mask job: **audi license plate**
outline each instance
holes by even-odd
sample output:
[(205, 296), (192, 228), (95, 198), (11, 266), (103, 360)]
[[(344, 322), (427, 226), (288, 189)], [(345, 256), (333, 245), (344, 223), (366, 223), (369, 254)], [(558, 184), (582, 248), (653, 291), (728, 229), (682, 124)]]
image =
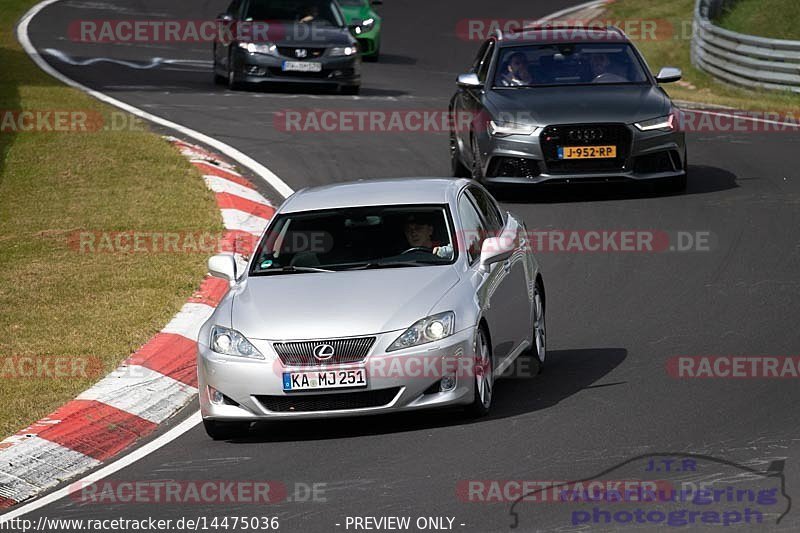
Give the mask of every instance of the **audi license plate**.
[(350, 388), (367, 387), (366, 368), (360, 368), (356, 369), (312, 371), (302, 372), (283, 372), (283, 391), (344, 388)]
[(569, 146), (565, 147), (558, 147), (558, 159), (591, 159), (612, 158), (616, 158), (617, 154), (617, 146)]
[(322, 71), (322, 64), (318, 62), (290, 61), (284, 61), (282, 64), (282, 71), (311, 72), (318, 73)]

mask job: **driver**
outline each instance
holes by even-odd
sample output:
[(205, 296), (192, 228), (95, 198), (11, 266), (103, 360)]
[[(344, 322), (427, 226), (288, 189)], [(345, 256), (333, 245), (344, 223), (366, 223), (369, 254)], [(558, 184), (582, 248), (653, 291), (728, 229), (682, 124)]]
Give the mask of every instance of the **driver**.
[(313, 4), (307, 4), (303, 9), (300, 17), (298, 22), (303, 23), (310, 23), (314, 22), (318, 19), (319, 15), (319, 9), (317, 5)]
[(452, 245), (439, 245), (433, 241), (434, 225), (429, 218), (419, 214), (413, 214), (406, 217), (404, 224), (404, 234), (410, 249), (417, 248), (422, 248), (430, 250), (433, 254), (440, 258), (449, 259), (453, 258), (453, 249)]
[(590, 66), (594, 79), (596, 79), (600, 76), (608, 73), (608, 68), (611, 62), (607, 54), (603, 53), (598, 53), (590, 55)]
[(527, 56), (522, 52), (515, 52), (510, 55), (506, 72), (502, 73), (501, 82), (502, 85), (508, 87), (532, 85), (533, 81), (533, 76), (528, 67)]

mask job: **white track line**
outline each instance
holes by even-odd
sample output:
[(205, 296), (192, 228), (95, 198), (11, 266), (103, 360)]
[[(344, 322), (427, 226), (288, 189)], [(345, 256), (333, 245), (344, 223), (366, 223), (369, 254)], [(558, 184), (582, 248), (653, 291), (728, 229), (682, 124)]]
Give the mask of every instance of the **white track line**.
[[(78, 89), (103, 102), (109, 104), (143, 119), (168, 128), (210, 147), (250, 170), (260, 177), (280, 195), (285, 198), (294, 192), (284, 181), (267, 168), (235, 148), (204, 134), (147, 112), (87, 87), (57, 71), (44, 60), (32, 44), (28, 32), (29, 24), (34, 17), (45, 8), (62, 0), (46, 0), (31, 8), (22, 18), (16, 28), (17, 39), (36, 65), (49, 75), (69, 86)], [(83, 485), (101, 480), (127, 467), (175, 440), (202, 422), (200, 412), (196, 411), (185, 420), (164, 434), (136, 449), (127, 455), (77, 481)], [(0, 515), (0, 525), (41, 508), (69, 495), (72, 491), (72, 485), (58, 490), (25, 504), (21, 504), (5, 514)]]
[(17, 37), (25, 51), (42, 70), (67, 85), (80, 90), (99, 100), (123, 110), (143, 119), (171, 129), (213, 148), (243, 166), (248, 168), (264, 180), (283, 197), (287, 197), (294, 192), (288, 185), (270, 170), (242, 152), (209, 136), (176, 123), (157, 116), (87, 87), (57, 71), (45, 61), (31, 43), (28, 33), (28, 29), (30, 22), (42, 9), (62, 0), (46, 0), (32, 7), (22, 18), (17, 27)]
[(79, 491), (81, 486), (97, 482), (127, 467), (163, 447), (198, 425), (202, 421), (199, 411), (194, 413), (188, 418), (161, 436), (135, 450), (129, 454), (69, 485), (31, 502), (20, 506), (7, 513), (0, 516), (0, 524), (34, 511), (46, 506), (67, 496), (73, 492)]

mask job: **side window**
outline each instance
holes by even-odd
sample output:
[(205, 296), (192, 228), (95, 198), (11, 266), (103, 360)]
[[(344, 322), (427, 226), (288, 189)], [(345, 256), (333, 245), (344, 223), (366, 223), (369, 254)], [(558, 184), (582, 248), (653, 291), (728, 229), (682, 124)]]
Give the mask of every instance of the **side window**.
[(477, 76), (481, 82), (485, 82), (489, 69), (495, 46), (494, 41), (490, 41), (487, 48), (486, 53), (485, 53), (480, 66), (477, 71)]
[(462, 248), (468, 255), (470, 264), (477, 260), (480, 256), (482, 244), (486, 236), (486, 230), (478, 212), (472, 202), (467, 195), (462, 195), (459, 200), (458, 207), (461, 224), (461, 229), (459, 237), (459, 241)]
[(495, 203), (484, 190), (477, 187), (469, 187), (468, 191), (474, 200), (477, 207), (486, 222), (489, 233), (493, 236), (497, 236), (503, 227), (503, 221), (502, 216)]

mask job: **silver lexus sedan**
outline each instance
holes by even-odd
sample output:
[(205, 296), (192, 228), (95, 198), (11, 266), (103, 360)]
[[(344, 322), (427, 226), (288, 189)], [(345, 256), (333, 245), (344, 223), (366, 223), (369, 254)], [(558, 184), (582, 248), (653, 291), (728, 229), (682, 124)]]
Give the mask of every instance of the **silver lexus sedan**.
[(305, 189), (292, 195), (278, 210), (241, 272), (233, 255), (218, 255), (209, 259), (210, 274), (230, 280), (231, 289), (200, 331), (198, 342), (198, 368), (201, 412), (208, 435), (219, 440), (242, 434), (257, 420), (361, 415), (429, 408), (460, 406), (476, 417), (488, 413), (496, 377), (527, 364), (527, 376), (537, 373), (545, 360), (545, 295), (543, 281), (522, 222), (502, 210), (484, 187), (468, 179), (417, 178), (361, 181)]

